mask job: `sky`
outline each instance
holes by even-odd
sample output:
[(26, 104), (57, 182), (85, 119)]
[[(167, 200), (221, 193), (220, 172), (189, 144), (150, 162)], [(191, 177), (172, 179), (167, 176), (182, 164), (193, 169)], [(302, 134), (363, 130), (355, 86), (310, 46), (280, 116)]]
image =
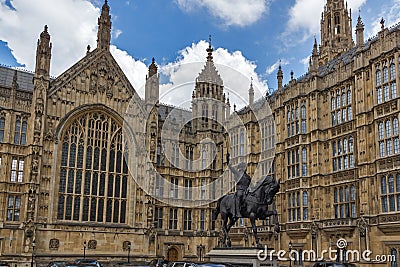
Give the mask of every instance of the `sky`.
[[(204, 65), (210, 34), (214, 53), (214, 60), (224, 82), (225, 90), (239, 108), (247, 103), (247, 91), (252, 78), (257, 99), (267, 92), (276, 90), (277, 84), (276, 75), (277, 69), (280, 63), (284, 73), (284, 83), (288, 82), (292, 69), (296, 78), (306, 73), (315, 35), (319, 44), (321, 13), (326, 0), (145, 0), (109, 0), (112, 23), (112, 37), (110, 51), (138, 93), (144, 98), (144, 86), (147, 67), (154, 56), (161, 74), (161, 102), (181, 106), (189, 103), (196, 76)], [(13, 67), (20, 67), (30, 71), (34, 70), (36, 47), (37, 40), (45, 25), (48, 25), (52, 44), (51, 76), (57, 77), (85, 55), (87, 45), (96, 48), (97, 28), (97, 20), (104, 0), (0, 0), (0, 64)], [(353, 30), (353, 38), (358, 15), (360, 14), (365, 25), (365, 40), (377, 34), (380, 29), (380, 19), (384, 18), (388, 27), (400, 22), (400, 0), (347, 0), (348, 6), (352, 10)]]

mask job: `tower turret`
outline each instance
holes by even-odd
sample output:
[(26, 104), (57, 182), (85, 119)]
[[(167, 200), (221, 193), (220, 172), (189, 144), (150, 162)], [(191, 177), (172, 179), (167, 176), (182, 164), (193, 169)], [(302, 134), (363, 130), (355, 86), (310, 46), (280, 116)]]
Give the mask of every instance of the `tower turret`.
[(356, 27), (356, 43), (357, 47), (362, 47), (364, 43), (364, 25), (362, 21), (360, 14), (358, 17), (358, 21)]
[(277, 74), (278, 85), (278, 89), (282, 89), (283, 85), (283, 72), (281, 66), (281, 64), (279, 64), (279, 66)]
[(196, 120), (197, 129), (205, 131), (219, 127), (217, 122), (221, 122), (224, 121), (224, 114), (223, 113), (225, 109), (224, 105), (223, 82), (213, 62), (213, 49), (211, 45), (211, 37), (208, 45), (207, 52), (206, 62), (204, 67), (196, 79), (194, 94), (192, 96), (192, 104), (193, 116)]
[(160, 78), (158, 72), (158, 68), (155, 62), (155, 58), (152, 58), (152, 62), (149, 66), (148, 71), (148, 75), (146, 76), (145, 93), (145, 101), (147, 106), (148, 104), (150, 108), (154, 105), (158, 103), (159, 99), (159, 80)]
[(319, 55), (317, 41), (315, 35), (314, 37), (314, 43), (312, 53), (310, 60), (310, 71), (313, 72), (317, 71), (319, 66), (318, 59)]
[(98, 31), (97, 44), (97, 48), (100, 49), (109, 50), (111, 37), (111, 17), (109, 13), (110, 12), (110, 8), (107, 0), (105, 0), (105, 2), (103, 6), (102, 7), (102, 11), (100, 16), (98, 19)]
[(351, 9), (349, 10), (343, 0), (327, 0), (321, 20), (321, 45), (319, 61), (323, 64), (330, 60), (339, 54), (352, 48), (354, 44), (352, 37), (352, 28)]
[(249, 105), (252, 109), (254, 102), (254, 93), (253, 82), (253, 78), (251, 78), (251, 82), (250, 87), (248, 91), (249, 95)]
[(48, 28), (45, 24), (43, 32), (41, 33), (37, 43), (36, 59), (35, 76), (36, 77), (44, 77), (45, 79), (49, 79), (50, 75), (50, 67), (51, 53), (52, 45), (50, 42), (50, 36), (48, 32)]

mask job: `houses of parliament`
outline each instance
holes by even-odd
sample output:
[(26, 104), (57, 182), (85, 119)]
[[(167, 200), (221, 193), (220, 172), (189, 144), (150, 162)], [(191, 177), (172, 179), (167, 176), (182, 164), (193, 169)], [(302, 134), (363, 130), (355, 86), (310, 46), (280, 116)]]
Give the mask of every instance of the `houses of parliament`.
[[(256, 100), (253, 87), (249, 82), (249, 104), (242, 109), (232, 111), (228, 96), (224, 92), (224, 82), (214, 63), (211, 43), (207, 51), (204, 66), (199, 72), (193, 90), (191, 111), (159, 103), (160, 76), (154, 59), (147, 70), (144, 100), (140, 97), (110, 53), (111, 25), (110, 7), (105, 0), (98, 22), (97, 47), (56, 78), (50, 77), (52, 46), (47, 25), (40, 34), (37, 44), (35, 69), (33, 73), (0, 66), (0, 258), (17, 266), (27, 266), (33, 254), (38, 265), (56, 259), (95, 258), (103, 262), (125, 261), (129, 252), (131, 261), (142, 262), (161, 257), (176, 260), (207, 261), (207, 253), (221, 244), (221, 221), (211, 219), (217, 198), (224, 193), (234, 192), (234, 184), (227, 169), (228, 157), (234, 166), (241, 162), (247, 162), (246, 172), (254, 178), (272, 174), (282, 184), (273, 204), (278, 213), (281, 231), (276, 234), (269, 220), (260, 220), (257, 227), (261, 242), (276, 250), (287, 250), (289, 242), (296, 251), (312, 250), (319, 251), (336, 248), (338, 239), (346, 239), (346, 250), (372, 251), (373, 255), (394, 255), (396, 267), (400, 248), (400, 149), (399, 145), (400, 83), (400, 26), (387, 27), (382, 18), (380, 31), (372, 39), (364, 40), (364, 26), (360, 15), (356, 24), (354, 41), (351, 15), (344, 0), (327, 0), (322, 14), (320, 45), (315, 39), (307, 73), (299, 78), (292, 77), (284, 86), (281, 66), (277, 74), (277, 89)], [(248, 220), (238, 220), (230, 233), (233, 247), (253, 247), (254, 242)], [(313, 265), (306, 259), (300, 259), (292, 264), (303, 266)], [(374, 266), (360, 259), (352, 260), (361, 266)], [(126, 137), (125, 132), (135, 133), (136, 141)], [(264, 110), (271, 110), (265, 117), (256, 117)]]

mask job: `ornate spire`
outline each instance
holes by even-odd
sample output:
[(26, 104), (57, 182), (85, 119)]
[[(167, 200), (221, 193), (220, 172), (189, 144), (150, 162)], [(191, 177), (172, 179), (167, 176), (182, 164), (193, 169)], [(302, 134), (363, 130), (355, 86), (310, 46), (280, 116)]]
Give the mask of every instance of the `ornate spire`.
[(211, 35), (209, 38), (209, 46), (206, 50), (208, 54), (206, 64), (200, 73), (196, 80), (198, 82), (206, 82), (211, 83), (222, 86), (223, 84), (222, 78), (220, 76), (214, 64), (213, 59), (212, 52), (213, 54), (213, 49), (211, 45)]
[(149, 67), (148, 72), (148, 78), (152, 77), (153, 75), (157, 74), (158, 68), (156, 64), (155, 65), (155, 60), (153, 56), (152, 61), (152, 62)]
[(253, 83), (253, 79), (251, 76), (251, 81), (249, 90), (248, 94), (249, 92), (249, 106), (252, 107), (254, 103), (254, 92)]
[(48, 28), (46, 24), (43, 31), (40, 35), (40, 37), (37, 43), (36, 59), (36, 63), (35, 74), (38, 76), (45, 76), (49, 77), (50, 73), (50, 65), (51, 53), (52, 45), (50, 42), (50, 36), (48, 32)]
[(360, 14), (359, 13), (358, 20), (356, 27), (356, 43), (358, 47), (359, 47), (363, 46), (364, 42), (364, 25), (361, 18)]
[(102, 11), (100, 16), (98, 19), (98, 31), (97, 48), (102, 49), (109, 50), (110, 43), (111, 37), (111, 16), (109, 15), (110, 9), (109, 5), (107, 0), (105, 0), (105, 2), (103, 6), (102, 7)]
[(278, 89), (281, 89), (283, 84), (283, 72), (281, 66), (281, 61), (280, 61), (278, 69), (277, 77), (278, 81)]
[(213, 57), (212, 55), (213, 49), (211, 45), (211, 35), (209, 35), (209, 46), (206, 51), (207, 51), (208, 55), (207, 57), (207, 61), (213, 62), (211, 61), (213, 61)]
[(312, 54), (314, 56), (318, 56), (318, 47), (316, 37), (314, 34), (314, 42)]

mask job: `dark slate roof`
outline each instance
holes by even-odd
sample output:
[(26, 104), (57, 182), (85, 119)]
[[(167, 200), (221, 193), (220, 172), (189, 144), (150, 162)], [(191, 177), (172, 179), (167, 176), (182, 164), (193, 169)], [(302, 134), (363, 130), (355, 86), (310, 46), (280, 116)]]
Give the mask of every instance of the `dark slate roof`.
[(353, 48), (329, 61), (328, 63), (318, 68), (318, 75), (323, 77), (330, 73), (335, 71), (340, 64), (343, 63), (343, 65), (346, 65), (352, 62), (356, 53), (357, 49), (357, 47), (353, 47)]
[(6, 87), (11, 88), (12, 86), (13, 78), (16, 70), (17, 70), (17, 81), (20, 90), (33, 91), (34, 86), (33, 85), (33, 78), (34, 74), (25, 70), (16, 69), (10, 68), (11, 67), (0, 66), (0, 87)]
[(192, 112), (188, 110), (179, 107), (171, 106), (173, 105), (160, 104), (158, 112), (159, 116), (159, 120), (160, 119), (163, 121), (167, 118), (170, 113), (172, 117), (167, 119), (170, 120), (176, 119), (177, 120), (175, 121), (180, 123), (190, 121), (192, 118)]
[[(254, 102), (252, 110), (255, 111), (259, 110), (263, 105), (265, 103), (266, 99), (265, 97), (261, 97), (261, 98)], [(250, 111), (250, 106), (246, 106), (244, 107), (238, 111), (236, 113), (240, 115), (245, 114)]]

